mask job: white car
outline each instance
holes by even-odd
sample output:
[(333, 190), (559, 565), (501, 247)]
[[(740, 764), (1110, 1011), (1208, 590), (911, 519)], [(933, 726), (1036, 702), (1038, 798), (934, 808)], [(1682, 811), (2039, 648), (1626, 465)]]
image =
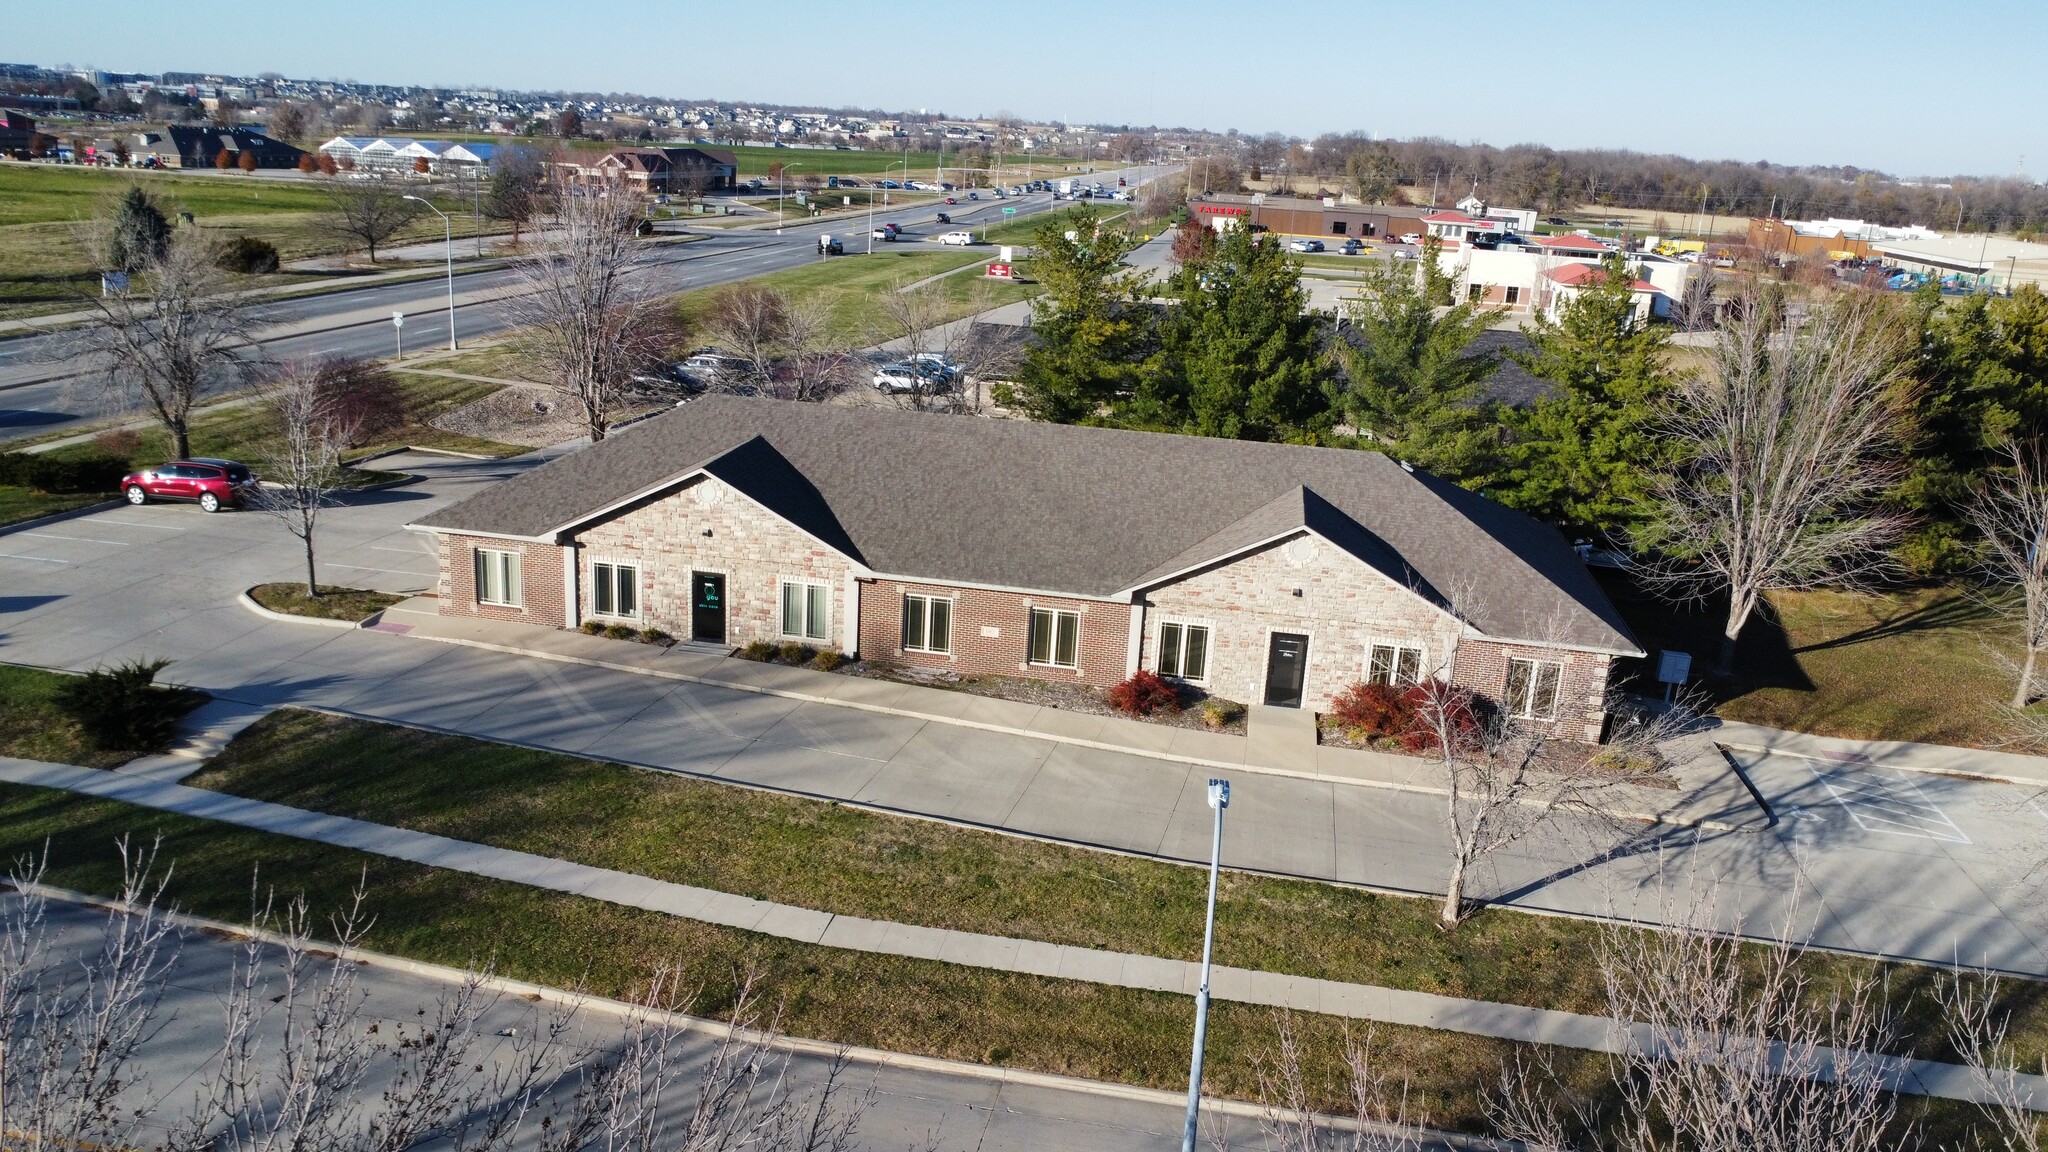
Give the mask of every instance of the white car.
[(947, 245), (964, 246), (973, 245), (975, 241), (971, 231), (953, 231), (940, 236), (940, 242)]
[(1419, 234), (1410, 233), (1402, 235), (1399, 239), (1399, 243), (1419, 246), (1422, 242), (1422, 238)]
[(1321, 241), (1310, 239), (1295, 239), (1288, 244), (1288, 249), (1293, 252), (1300, 253), (1314, 253), (1324, 251), (1324, 246)]

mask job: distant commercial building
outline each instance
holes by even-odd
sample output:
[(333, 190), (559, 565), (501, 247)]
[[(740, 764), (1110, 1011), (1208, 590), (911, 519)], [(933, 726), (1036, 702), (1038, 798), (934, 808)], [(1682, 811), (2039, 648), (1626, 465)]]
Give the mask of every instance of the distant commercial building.
[(433, 174), (456, 175), (487, 171), (496, 160), (498, 145), (491, 143), (461, 142), (393, 137), (337, 137), (319, 146), (318, 153), (333, 158), (340, 167), (378, 171), (416, 171), (419, 161), (424, 159)]
[(240, 127), (227, 129), (209, 126), (171, 125), (162, 132), (146, 132), (135, 137), (131, 149), (131, 165), (170, 168), (217, 168), (222, 153), (228, 153), (230, 166), (239, 166), (244, 155), (254, 155), (256, 167), (266, 169), (287, 169), (296, 167), (304, 152), (295, 146), (272, 139), (257, 129)]
[[(1599, 265), (1610, 253), (1603, 245), (1575, 249), (1569, 244), (1532, 243), (1491, 248), (1445, 248), (1438, 256), (1440, 270), (1451, 280), (1461, 300), (1515, 314), (1540, 314), (1554, 317), (1566, 302), (1604, 275)], [(1696, 265), (1646, 252), (1630, 252), (1624, 258), (1634, 281), (1636, 312), (1639, 319), (1668, 316), (1672, 303), (1683, 298), (1688, 278), (1700, 272)]]
[(1190, 217), (1218, 231), (1245, 225), (1284, 235), (1327, 239), (1331, 237), (1371, 239), (1421, 232), (1427, 209), (1403, 205), (1345, 203), (1334, 197), (1319, 200), (1307, 198), (1210, 194), (1190, 201)]
[(2006, 291), (2028, 284), (2048, 288), (2048, 245), (1983, 234), (1885, 240), (1870, 244), (1872, 254), (1906, 271), (1916, 272), (1971, 288)]
[(559, 166), (577, 181), (621, 181), (651, 194), (689, 191), (706, 192), (733, 190), (737, 181), (737, 161), (733, 154), (721, 149), (690, 147), (643, 147), (615, 149), (589, 163), (572, 160), (559, 162)]
[(1828, 259), (1863, 259), (1872, 255), (1872, 245), (1879, 242), (1906, 240), (1922, 241), (1940, 239), (1942, 234), (1917, 225), (1896, 227), (1873, 224), (1859, 219), (1830, 218), (1821, 220), (1797, 221), (1766, 218), (1750, 218), (1746, 239), (1749, 247), (1769, 258), (1795, 259), (1816, 256)]
[(37, 134), (34, 119), (19, 112), (11, 111), (0, 111), (0, 155), (21, 159), (29, 158)]

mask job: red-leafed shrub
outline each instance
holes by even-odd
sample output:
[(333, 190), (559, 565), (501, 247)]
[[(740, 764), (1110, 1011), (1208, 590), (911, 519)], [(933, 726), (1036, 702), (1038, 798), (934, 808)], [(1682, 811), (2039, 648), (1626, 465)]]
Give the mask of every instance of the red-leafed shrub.
[(1400, 737), (1413, 724), (1414, 714), (1401, 690), (1387, 684), (1356, 682), (1345, 689), (1333, 702), (1329, 715), (1337, 725), (1355, 736)]
[(1404, 730), (1394, 734), (1409, 751), (1419, 753), (1437, 751), (1440, 731), (1447, 731), (1454, 741), (1462, 743), (1477, 735), (1481, 722), (1476, 699), (1469, 690), (1448, 685), (1438, 679), (1411, 685), (1401, 693), (1400, 704), (1409, 718), (1409, 724)]
[(1129, 678), (1114, 685), (1108, 690), (1107, 699), (1112, 706), (1127, 714), (1147, 717), (1156, 711), (1179, 712), (1182, 708), (1178, 688), (1152, 671), (1141, 670)]

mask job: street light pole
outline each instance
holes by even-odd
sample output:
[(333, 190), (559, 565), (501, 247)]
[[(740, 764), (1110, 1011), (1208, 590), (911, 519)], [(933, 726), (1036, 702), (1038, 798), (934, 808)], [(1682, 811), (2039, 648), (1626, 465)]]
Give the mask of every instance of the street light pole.
[(800, 166), (802, 162), (782, 164), (778, 169), (778, 188), (777, 235), (782, 234), (784, 199), (785, 178), (788, 170), (793, 167)]
[(1198, 1119), (1207, 1019), (1210, 1000), (1210, 976), (1213, 945), (1217, 885), (1224, 811), (1229, 803), (1229, 783), (1227, 779), (1211, 779), (1208, 783), (1208, 803), (1215, 813), (1212, 838), (1212, 856), (1209, 877), (1201, 976), (1197, 997), (1188, 1100), (1181, 1148), (1183, 1152), (1196, 1152), (1198, 1133)]
[(450, 351), (457, 351), (455, 296), (453, 288), (452, 267), (452, 219), (425, 198), (408, 194), (402, 198), (421, 203), (444, 220), (444, 253), (446, 261)]
[[(878, 187), (871, 187), (867, 198), (868, 202), (868, 227), (867, 254), (873, 254), (874, 248), (874, 193), (882, 189)], [(885, 183), (889, 171), (900, 164), (906, 168), (906, 180), (908, 163), (907, 159), (903, 161), (893, 162), (885, 166), (884, 175), (877, 185)]]

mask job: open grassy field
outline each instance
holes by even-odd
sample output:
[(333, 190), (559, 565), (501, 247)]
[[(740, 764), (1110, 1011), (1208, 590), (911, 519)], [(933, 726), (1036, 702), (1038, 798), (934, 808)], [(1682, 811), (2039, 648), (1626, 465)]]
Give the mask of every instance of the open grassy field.
[(1698, 683), (1720, 714), (1731, 719), (1832, 736), (1994, 747), (2010, 741), (2014, 728), (2003, 705), (2014, 687), (2009, 664), (2017, 650), (2012, 626), (1960, 588), (1942, 587), (1873, 594), (1822, 591), (1773, 593), (1744, 631), (1733, 680), (1707, 676), (1717, 652), (1723, 607), (1715, 605), (1680, 611), (1651, 597), (1630, 582), (1603, 574), (1603, 583), (1647, 651), (1670, 648), (1692, 652)]
[[(0, 317), (32, 315), (77, 307), (82, 297), (96, 293), (99, 263), (90, 250), (88, 222), (110, 215), (114, 202), (131, 186), (141, 186), (159, 199), (168, 216), (191, 213), (197, 225), (227, 236), (247, 234), (273, 243), (284, 261), (347, 251), (351, 244), (324, 231), (320, 217), (328, 202), (314, 181), (253, 176), (108, 169), (0, 162)], [(430, 194), (454, 220), (458, 237), (474, 235), (470, 198), (448, 190)], [(434, 239), (443, 235), (440, 219), (425, 211), (394, 243)], [(266, 276), (238, 277), (248, 287), (289, 284), (309, 277), (288, 271)]]
[[(839, 914), (1190, 960), (1199, 958), (1205, 878), (1202, 870), (852, 809), (836, 804), (315, 713), (286, 710), (267, 716), (188, 784)], [(1604, 1003), (1598, 968), (1589, 961), (1601, 929), (1584, 921), (1492, 909), (1450, 934), (1435, 927), (1433, 901), (1314, 883), (1228, 873), (1219, 889), (1217, 962), (1255, 969), (1598, 1014)], [(1888, 973), (1920, 1054), (1941, 1055), (1942, 1033), (1919, 998), (1931, 970), (1902, 965)], [(2048, 1008), (2029, 985), (2017, 993), (2016, 1042), (2029, 1062), (2048, 1047)], [(1814, 954), (1805, 960), (1805, 972), (1824, 990), (1869, 969), (1861, 962)]]

